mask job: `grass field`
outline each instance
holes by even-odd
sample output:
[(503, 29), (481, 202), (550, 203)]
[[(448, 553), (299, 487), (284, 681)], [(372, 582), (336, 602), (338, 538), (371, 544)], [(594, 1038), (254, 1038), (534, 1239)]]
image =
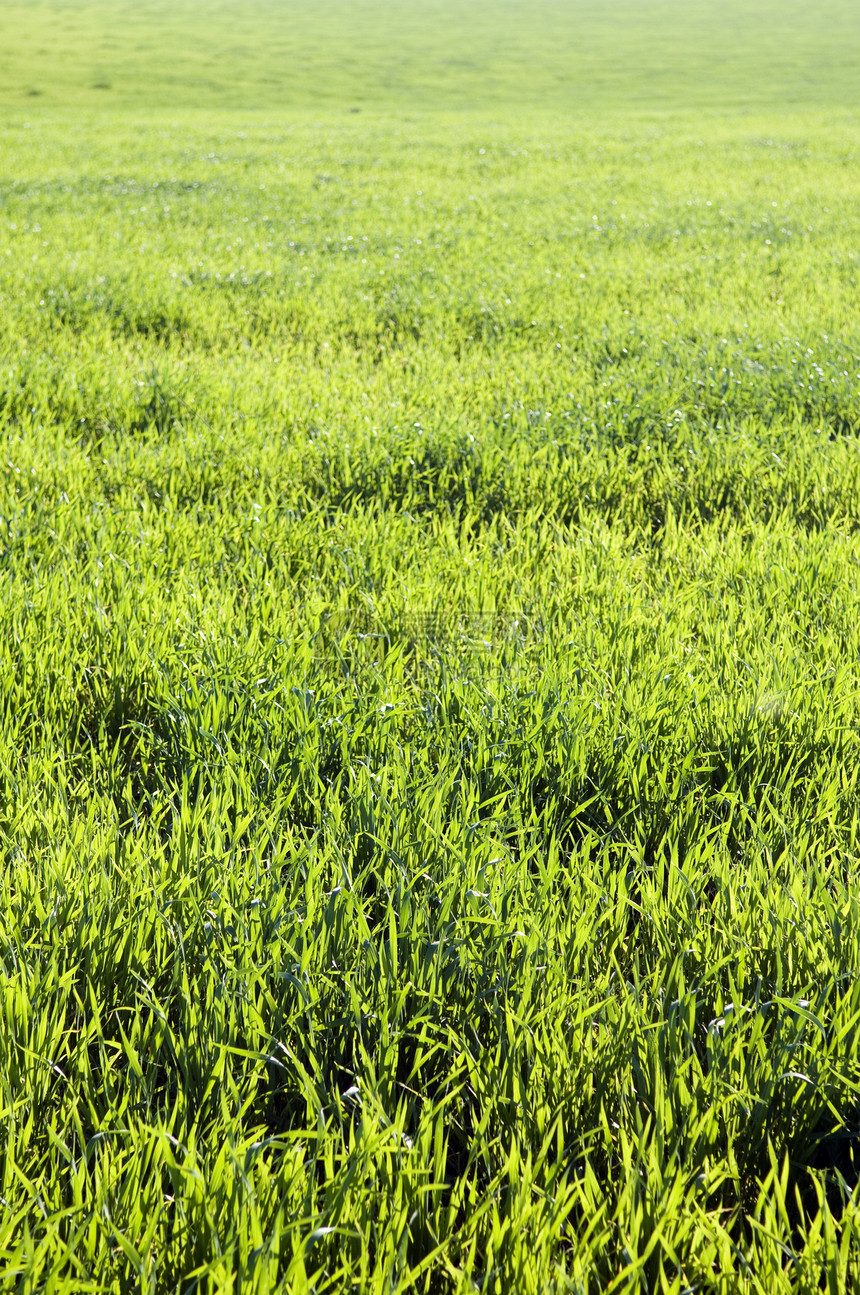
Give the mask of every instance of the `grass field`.
[(722, 1292), (838, 1292), (860, 1288), (860, 357), (858, 168), (860, 31), (854, 6), (659, 0), (275, 4), (46, 1), (0, 8), (0, 991), (0, 1289), (24, 1292)]

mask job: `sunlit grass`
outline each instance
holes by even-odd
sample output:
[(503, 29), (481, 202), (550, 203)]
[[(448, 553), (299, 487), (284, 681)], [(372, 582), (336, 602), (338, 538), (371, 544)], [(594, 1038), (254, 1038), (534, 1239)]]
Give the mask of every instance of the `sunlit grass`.
[[(821, 109), (844, 101), (832, 59), (847, 9), (832, 4), (831, 26), (796, 13), (777, 52), (763, 4), (741, 50), (757, 115), (692, 112), (693, 67), (670, 92), (657, 53), (714, 20), (690, 5), (680, 35), (669, 7), (610, 15), (581, 6), (592, 76), (617, 32), (625, 32), (610, 88), (592, 81), (586, 113), (550, 77), (573, 6), (496, 36), (543, 51), (531, 100), (519, 102), (516, 58), (471, 111), (457, 101), (478, 75), (453, 63), (456, 29), (437, 26), (426, 85), (414, 61), (437, 11), (396, 10), (404, 53), (396, 78), (354, 115), (350, 67), (312, 98), (325, 66), (308, 11), (295, 10), (303, 79), (278, 94), (260, 79), (204, 114), (211, 89), (180, 43), (171, 48), (187, 79), (176, 104), (142, 110), (170, 68), (142, 51), (150, 89), (102, 59), (105, 90), (75, 90), (87, 30), (110, 36), (117, 9), (48, 4), (17, 29), (0, 121), (0, 958), (0, 1286), (15, 1290), (640, 1292), (850, 1290), (860, 1279), (856, 1151), (860, 1089), (860, 788), (860, 420), (855, 116)], [(44, 105), (14, 97), (37, 76), (25, 44), (63, 21), (78, 41)], [(699, 100), (740, 102), (738, 75), (713, 62)], [(361, 58), (384, 72), (392, 52), (375, 12)], [(804, 40), (790, 113), (777, 113), (783, 64)], [(162, 34), (191, 20), (182, 6), (150, 14)], [(205, 40), (228, 41), (226, 8)]]

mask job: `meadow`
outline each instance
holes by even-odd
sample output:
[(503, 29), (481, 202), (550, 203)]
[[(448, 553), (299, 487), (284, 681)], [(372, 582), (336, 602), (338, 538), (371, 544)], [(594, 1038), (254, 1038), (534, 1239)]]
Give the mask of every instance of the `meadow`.
[(842, 1292), (860, 1287), (860, 386), (857, 28), (854, 6), (659, 0), (319, 4), (10, 0), (0, 23), (0, 1289), (23, 1292), (655, 1292)]

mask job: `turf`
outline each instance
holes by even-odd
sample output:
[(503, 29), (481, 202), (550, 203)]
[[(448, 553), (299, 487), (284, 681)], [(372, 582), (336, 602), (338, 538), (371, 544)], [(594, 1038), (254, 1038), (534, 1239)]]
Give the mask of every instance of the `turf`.
[(343, 6), (49, 3), (0, 10), (0, 958), (0, 1288), (23, 1291), (837, 1292), (860, 1284), (858, 1184), (860, 1069), (860, 457), (856, 61), (854, 7), (663, 3)]

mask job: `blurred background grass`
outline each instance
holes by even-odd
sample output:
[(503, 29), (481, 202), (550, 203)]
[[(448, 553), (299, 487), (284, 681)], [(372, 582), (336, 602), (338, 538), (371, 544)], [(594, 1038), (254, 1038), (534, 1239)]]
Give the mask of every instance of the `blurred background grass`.
[(599, 112), (622, 107), (640, 112), (706, 108), (721, 111), (856, 106), (860, 83), (860, 24), (853, 0), (820, 0), (815, 5), (781, 0), (703, 2), (698, 0), (492, 0), (389, 1), (367, 0), (249, 0), (245, 4), (155, 0), (149, 2), (49, 0), (33, 3), (11, 0), (0, 7), (0, 102), (6, 109), (28, 104), (163, 108), (213, 107), (247, 110), (393, 108), (404, 115), (414, 110), (490, 110), (501, 105), (546, 106), (557, 112)]

